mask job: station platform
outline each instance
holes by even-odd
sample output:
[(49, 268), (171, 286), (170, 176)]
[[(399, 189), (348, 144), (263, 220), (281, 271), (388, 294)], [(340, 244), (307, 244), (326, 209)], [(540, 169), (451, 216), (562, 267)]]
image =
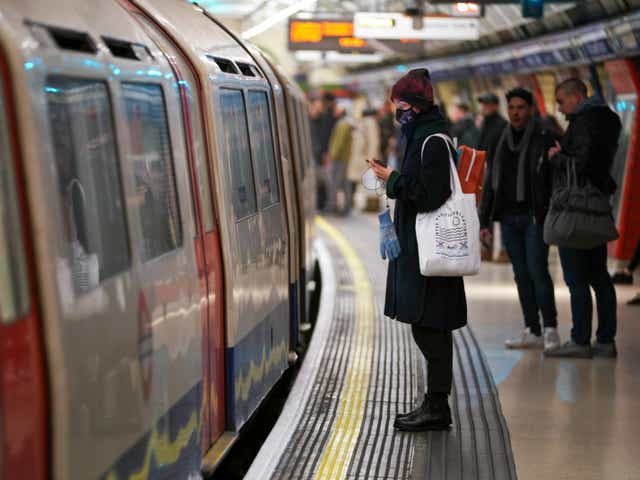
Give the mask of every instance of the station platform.
[[(479, 276), (465, 279), (469, 313), (469, 326), (454, 332), (454, 390), (451, 397), (453, 425), (450, 431), (413, 433), (395, 431), (392, 423), (397, 412), (408, 411), (421, 401), (424, 391), (426, 368), (407, 326), (382, 315), (387, 264), (379, 258), (377, 216), (354, 213), (348, 217), (318, 218), (319, 238), (317, 244), (323, 279), (320, 311), (311, 343), (286, 407), (245, 477), (249, 479), (458, 479), (462, 480), (561, 479), (640, 479), (640, 422), (636, 421), (640, 405), (640, 310), (623, 304), (634, 292), (632, 287), (619, 288), (618, 359), (568, 360), (544, 358), (541, 351), (505, 350), (503, 340), (521, 331), (521, 314), (510, 264), (484, 264)], [(562, 340), (568, 338), (570, 326), (569, 296), (553, 249), (551, 257)]]

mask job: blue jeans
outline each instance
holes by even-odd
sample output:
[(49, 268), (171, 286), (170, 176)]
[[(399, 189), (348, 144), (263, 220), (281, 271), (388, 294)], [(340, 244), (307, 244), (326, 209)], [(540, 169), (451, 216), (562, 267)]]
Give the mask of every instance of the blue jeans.
[(557, 327), (557, 314), (554, 293), (554, 288), (548, 266), (548, 257), (549, 247), (543, 241), (543, 226), (536, 223), (531, 215), (506, 215), (501, 222), (501, 231), (504, 244), (512, 264), (520, 302), (524, 317), (525, 326), (530, 328), (531, 332), (537, 335), (541, 335), (541, 328), (539, 315), (541, 311), (545, 327)]
[(595, 291), (598, 317), (598, 327), (596, 335), (598, 343), (611, 343), (615, 339), (617, 323), (617, 308), (616, 293), (607, 268), (607, 244), (591, 249), (584, 249), (560, 248), (559, 252), (565, 281), (570, 291), (573, 327), (571, 333), (572, 340), (576, 343), (582, 345), (590, 345), (592, 330), (592, 316), (593, 308), (590, 287)]

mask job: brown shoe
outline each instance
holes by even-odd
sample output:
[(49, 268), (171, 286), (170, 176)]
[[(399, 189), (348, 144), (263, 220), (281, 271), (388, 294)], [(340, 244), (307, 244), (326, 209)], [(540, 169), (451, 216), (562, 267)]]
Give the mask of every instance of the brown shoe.
[(498, 263), (510, 263), (510, 260), (506, 250), (501, 250), (498, 256), (496, 257), (495, 262)]

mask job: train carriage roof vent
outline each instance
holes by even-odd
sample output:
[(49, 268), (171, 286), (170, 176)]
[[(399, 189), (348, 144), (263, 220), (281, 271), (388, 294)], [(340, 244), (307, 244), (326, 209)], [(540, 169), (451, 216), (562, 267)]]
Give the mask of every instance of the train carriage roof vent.
[(255, 77), (256, 75), (253, 70), (251, 65), (249, 64), (237, 62), (238, 67), (244, 76), (246, 76)]
[(95, 54), (98, 51), (95, 43), (89, 34), (85, 32), (50, 26), (44, 27), (47, 29), (58, 47), (65, 50), (70, 50)]
[(151, 56), (148, 48), (144, 45), (131, 42), (103, 36), (102, 38), (114, 57), (125, 58), (138, 61), (147, 59)]
[(238, 68), (236, 66), (231, 60), (218, 57), (208, 57), (211, 59), (218, 65), (222, 72), (232, 74), (239, 74)]

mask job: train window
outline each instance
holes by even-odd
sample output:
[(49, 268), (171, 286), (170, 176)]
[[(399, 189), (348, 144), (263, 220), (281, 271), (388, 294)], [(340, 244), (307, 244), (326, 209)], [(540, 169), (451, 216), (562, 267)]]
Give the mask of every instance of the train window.
[(232, 74), (238, 74), (239, 72), (237, 68), (234, 63), (230, 60), (222, 58), (216, 57), (209, 57), (216, 63), (222, 72)]
[(238, 67), (243, 75), (252, 77), (256, 76), (250, 64), (248, 64), (237, 62)]
[(153, 58), (148, 48), (142, 44), (138, 44), (123, 40), (103, 36), (102, 39), (105, 43), (113, 56), (123, 58), (139, 61), (140, 60), (149, 60)]
[(97, 48), (92, 38), (88, 33), (64, 28), (54, 27), (48, 27), (48, 31), (60, 49), (73, 50), (95, 54), (97, 52)]
[(140, 248), (143, 261), (148, 261), (178, 248), (182, 243), (182, 229), (173, 161), (166, 115), (166, 109), (162, 88), (159, 84), (131, 83), (123, 82), (122, 86), (130, 139), (129, 158), (133, 166), (140, 226), (142, 235)]
[(95, 288), (99, 282), (125, 270), (130, 264), (129, 245), (119, 161), (117, 154), (110, 99), (107, 85), (104, 81), (75, 79), (67, 77), (52, 76), (47, 79), (45, 90), (47, 99), (48, 116), (54, 153), (65, 245), (63, 256), (69, 258), (69, 268), (75, 294), (81, 294)]
[(25, 256), (22, 244), (22, 235), (15, 183), (12, 154), (10, 144), (8, 123), (5, 114), (2, 79), (0, 79), (0, 322), (6, 325), (11, 323), (28, 312), (30, 301), (28, 291)]
[(250, 132), (250, 137), (253, 157), (255, 162), (259, 202), (260, 208), (265, 208), (279, 201), (279, 196), (277, 172), (275, 161), (274, 143), (267, 92), (250, 91), (248, 95)]
[(245, 106), (242, 92), (238, 90), (222, 89), (220, 95), (223, 123), (223, 133), (221, 146), (224, 148), (231, 176), (231, 182), (233, 193), (233, 200), (234, 210), (237, 218), (243, 218), (256, 212), (257, 204), (250, 148)]

